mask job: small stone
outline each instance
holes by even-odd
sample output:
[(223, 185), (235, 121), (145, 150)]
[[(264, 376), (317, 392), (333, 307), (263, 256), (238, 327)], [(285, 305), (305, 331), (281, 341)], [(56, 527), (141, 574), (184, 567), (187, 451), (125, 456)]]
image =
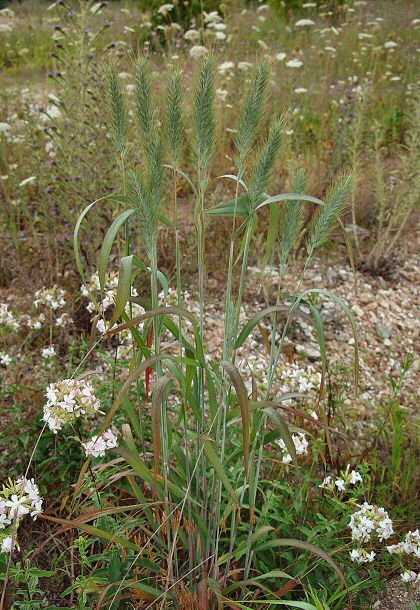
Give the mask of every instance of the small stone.
[(384, 339), (388, 339), (391, 337), (392, 333), (392, 328), (383, 324), (379, 322), (375, 325), (375, 329), (377, 333), (380, 337)]
[(352, 310), (356, 316), (361, 317), (365, 314), (364, 313), (361, 307), (356, 304), (352, 306)]

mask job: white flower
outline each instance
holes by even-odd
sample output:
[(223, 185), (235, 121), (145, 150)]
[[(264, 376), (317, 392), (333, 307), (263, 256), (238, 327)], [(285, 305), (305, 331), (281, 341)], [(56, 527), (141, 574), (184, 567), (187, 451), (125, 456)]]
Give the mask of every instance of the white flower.
[(160, 7), (157, 12), (163, 16), (166, 17), (170, 11), (174, 8), (174, 5), (169, 3), (161, 6)]
[(4, 352), (0, 352), (0, 364), (6, 367), (11, 364), (12, 360), (12, 359), (8, 354)]
[(417, 581), (418, 577), (418, 576), (415, 571), (410, 570), (406, 570), (402, 573), (401, 574), (401, 578), (404, 583), (413, 583)]
[(349, 526), (352, 531), (352, 539), (356, 540), (369, 541), (374, 531), (377, 534), (379, 541), (389, 538), (393, 532), (393, 524), (386, 511), (382, 508), (370, 505), (365, 502), (362, 506), (360, 510), (355, 513), (351, 516)]
[(338, 478), (338, 479), (335, 480), (335, 484), (338, 490), (341, 491), (345, 491), (345, 483), (343, 479)]
[(226, 38), (226, 34), (224, 32), (218, 31), (215, 34), (216, 39), (219, 40), (225, 40)]
[(19, 187), (22, 187), (26, 185), (31, 184), (36, 181), (36, 176), (32, 176), (25, 179), (19, 183)]
[(387, 49), (393, 49), (398, 47), (398, 44), (393, 41), (388, 41), (384, 43), (384, 48)]
[(235, 68), (235, 64), (231, 61), (227, 61), (222, 63), (221, 63), (218, 68), (219, 73), (224, 74), (229, 71)]
[(194, 41), (199, 39), (200, 38), (200, 34), (197, 30), (191, 29), (184, 34), (184, 38), (189, 41)]
[(6, 513), (2, 513), (1, 515), (0, 513), (0, 529), (4, 529), (5, 527), (11, 523), (11, 521), (8, 517)]
[(189, 52), (190, 56), (195, 59), (200, 58), (208, 54), (208, 50), (203, 46), (199, 45), (196, 45), (191, 48)]
[(353, 485), (357, 484), (358, 482), (362, 482), (362, 477), (360, 473), (354, 470), (352, 470), (350, 474), (350, 484)]
[(223, 21), (221, 16), (219, 15), (217, 11), (213, 11), (209, 13), (204, 12), (204, 22), (207, 24), (214, 23), (218, 23)]
[(310, 19), (300, 19), (302, 20), (298, 20), (295, 24), (295, 27), (309, 27), (315, 25), (315, 22)]
[(8, 123), (4, 122), (0, 122), (0, 134), (3, 133), (7, 134), (11, 129), (10, 125)]
[(42, 353), (41, 354), (44, 359), (49, 359), (55, 356), (56, 354), (54, 346), (50, 346), (50, 347), (42, 349)]
[(242, 61), (243, 62), (238, 62), (237, 66), (239, 70), (244, 71), (248, 71), (251, 67), (252, 69), (252, 65), (250, 62)]
[(278, 52), (275, 57), (277, 61), (283, 61), (286, 57), (286, 53), (282, 52)]
[(303, 62), (297, 59), (290, 59), (286, 64), (287, 67), (294, 68), (299, 68), (303, 66)]
[(86, 455), (91, 455), (94, 457), (103, 457), (106, 451), (113, 448), (117, 446), (117, 435), (110, 429), (109, 429), (102, 434), (104, 435), (93, 436), (89, 442), (83, 443)]
[(49, 385), (46, 391), (47, 403), (44, 407), (44, 413), (43, 418), (50, 429), (55, 432), (59, 431), (66, 424), (74, 421), (74, 419), (83, 415), (91, 416), (97, 413), (100, 408), (100, 404), (95, 395), (92, 385), (84, 379), (79, 380), (68, 379)]
[(320, 488), (324, 488), (330, 485), (332, 481), (332, 477), (330, 476), (326, 476), (323, 481), (319, 486)]
[(20, 325), (17, 319), (10, 310), (7, 303), (0, 303), (0, 326), (4, 326), (7, 329), (14, 330), (18, 330)]
[(308, 444), (308, 442), (304, 433), (299, 433), (296, 435), (292, 435), (292, 437), (296, 450), (297, 455), (307, 454)]
[(29, 513), (29, 508), (24, 504), (27, 502), (28, 498), (25, 496), (18, 497), (17, 493), (11, 496), (11, 499), (6, 501), (6, 506), (10, 509), (9, 513), (11, 519), (14, 519), (16, 513), (16, 518), (18, 519), (25, 514)]
[(372, 551), (370, 553), (364, 549), (360, 548), (358, 549), (354, 549), (350, 552), (350, 556), (351, 560), (360, 564), (373, 562), (376, 555), (376, 553)]
[(296, 94), (302, 94), (307, 93), (307, 89), (302, 87), (298, 88), (295, 88), (294, 91)]
[(106, 332), (106, 327), (105, 322), (103, 319), (99, 319), (96, 325), (97, 330), (102, 334)]
[(12, 550), (13, 544), (13, 540), (11, 536), (7, 536), (9, 537), (4, 538), (1, 543), (1, 552), (6, 553), (10, 553)]

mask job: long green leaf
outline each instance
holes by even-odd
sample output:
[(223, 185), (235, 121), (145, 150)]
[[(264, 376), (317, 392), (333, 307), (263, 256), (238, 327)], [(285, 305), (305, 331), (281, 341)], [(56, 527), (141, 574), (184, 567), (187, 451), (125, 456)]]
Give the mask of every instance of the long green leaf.
[(250, 416), (249, 411), (248, 396), (246, 388), (242, 378), (236, 366), (227, 361), (221, 361), (221, 365), (227, 372), (235, 388), (241, 412), (242, 424), (242, 430), (244, 454), (244, 466), (246, 479), (248, 479), (249, 462), (250, 452)]
[(231, 496), (235, 504), (237, 504), (238, 499), (226, 473), (220, 460), (216, 453), (213, 445), (213, 441), (209, 437), (202, 436), (201, 438), (205, 452), (217, 475), (228, 492)]
[(134, 209), (129, 209), (121, 213), (114, 221), (109, 228), (102, 244), (98, 262), (98, 274), (101, 290), (104, 290), (105, 284), (106, 272), (110, 253), (117, 234), (120, 228), (134, 212)]
[[(277, 539), (267, 542), (255, 549), (255, 553), (267, 550), (285, 546), (307, 551), (321, 558), (329, 564), (338, 575), (344, 586), (348, 588), (347, 582), (343, 573), (336, 563), (331, 557), (330, 555), (318, 547), (310, 543), (296, 539), (284, 539)], [(351, 599), (350, 604), (351, 606)]]
[(162, 407), (165, 391), (171, 379), (163, 375), (158, 381), (152, 397), (151, 413), (152, 433), (154, 452), (154, 470), (155, 482), (156, 482), (159, 470), (161, 443), (161, 427)]
[(131, 278), (133, 262), (133, 255), (126, 256), (121, 259), (120, 264), (118, 283), (115, 310), (111, 322), (111, 326), (116, 322), (125, 310), (126, 305), (129, 300), (131, 292)]

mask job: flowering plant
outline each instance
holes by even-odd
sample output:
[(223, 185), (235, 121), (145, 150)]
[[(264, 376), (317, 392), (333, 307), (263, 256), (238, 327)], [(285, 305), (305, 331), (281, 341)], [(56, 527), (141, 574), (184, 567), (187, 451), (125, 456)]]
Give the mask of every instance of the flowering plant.
[(23, 476), (15, 481), (9, 479), (8, 483), (4, 485), (0, 493), (0, 530), (6, 530), (3, 535), (0, 531), (1, 552), (12, 552), (14, 545), (14, 533), (17, 529), (21, 520), (25, 515), (29, 515), (35, 519), (42, 511), (43, 498), (40, 495), (39, 490), (33, 479), (28, 479)]
[(51, 430), (55, 432), (62, 429), (63, 426), (82, 416), (91, 416), (100, 412), (100, 403), (95, 395), (93, 386), (84, 379), (77, 380), (73, 379), (66, 379), (49, 385), (46, 392), (47, 402), (44, 408), (44, 412), (43, 419)]

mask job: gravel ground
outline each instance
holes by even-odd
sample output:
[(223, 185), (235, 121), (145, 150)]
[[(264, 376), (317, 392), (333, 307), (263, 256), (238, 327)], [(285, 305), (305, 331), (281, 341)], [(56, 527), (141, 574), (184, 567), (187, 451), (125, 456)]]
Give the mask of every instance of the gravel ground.
[(399, 578), (395, 578), (388, 583), (388, 591), (385, 596), (373, 602), (371, 606), (372, 610), (414, 610), (419, 607), (420, 601), (420, 583), (415, 584), (408, 589), (405, 586), (403, 582)]

